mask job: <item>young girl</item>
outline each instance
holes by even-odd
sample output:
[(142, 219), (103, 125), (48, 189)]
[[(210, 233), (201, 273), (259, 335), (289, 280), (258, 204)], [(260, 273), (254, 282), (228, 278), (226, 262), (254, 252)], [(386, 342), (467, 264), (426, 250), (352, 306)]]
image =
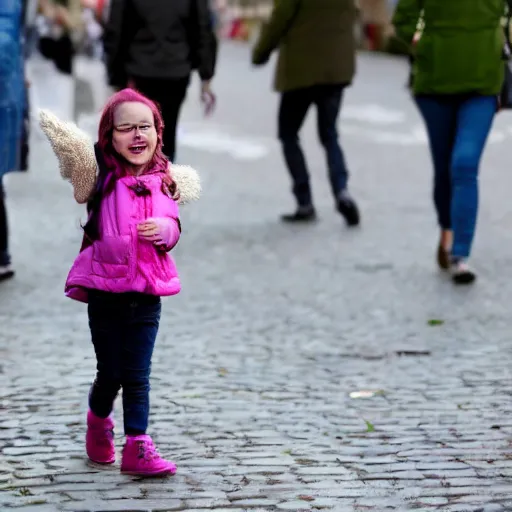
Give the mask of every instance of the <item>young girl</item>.
[(62, 175), (73, 184), (76, 201), (87, 204), (88, 216), (81, 250), (72, 267), (66, 283), (66, 296), (88, 303), (89, 324), (97, 362), (97, 374), (89, 394), (89, 409), (87, 417), (86, 452), (93, 462), (111, 465), (115, 460), (112, 409), (118, 391), (123, 388), (124, 429), (126, 437), (121, 466), (122, 473), (143, 476), (167, 475), (176, 473), (175, 463), (161, 458), (147, 433), (149, 411), (150, 365), (161, 313), (161, 297), (176, 294), (180, 291), (180, 283), (175, 265), (168, 253), (178, 242), (181, 231), (177, 201), (181, 203), (198, 198), (200, 181), (193, 169), (171, 165), (162, 152), (163, 124), (161, 114), (152, 102), (132, 89), (124, 89), (113, 96), (105, 107), (100, 121), (98, 141), (93, 149), (86, 135), (72, 124), (63, 123), (49, 112), (41, 111), (40, 123), (59, 159)]

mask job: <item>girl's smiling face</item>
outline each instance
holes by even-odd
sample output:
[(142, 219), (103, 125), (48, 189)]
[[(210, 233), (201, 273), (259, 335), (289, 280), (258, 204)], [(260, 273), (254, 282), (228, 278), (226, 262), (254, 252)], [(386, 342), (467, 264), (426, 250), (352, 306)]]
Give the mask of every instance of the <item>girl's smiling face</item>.
[(114, 126), (112, 138), (112, 144), (117, 153), (123, 157), (133, 167), (135, 174), (140, 174), (151, 160), (154, 154), (157, 144), (158, 138), (153, 114), (150, 108), (144, 104), (139, 102), (125, 102), (118, 106), (114, 113)]

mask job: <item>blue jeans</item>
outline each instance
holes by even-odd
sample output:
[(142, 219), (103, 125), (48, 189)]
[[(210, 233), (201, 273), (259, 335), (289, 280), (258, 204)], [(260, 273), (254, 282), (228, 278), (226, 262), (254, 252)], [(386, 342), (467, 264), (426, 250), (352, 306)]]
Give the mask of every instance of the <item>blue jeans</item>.
[(344, 85), (340, 84), (320, 85), (284, 92), (281, 98), (278, 120), (278, 132), (287, 166), (293, 182), (293, 191), (299, 206), (312, 206), (312, 196), (309, 181), (309, 175), (304, 155), (300, 145), (299, 132), (303, 124), (309, 109), (314, 104), (317, 109), (317, 128), (320, 141), (326, 152), (330, 183), (335, 199), (339, 198), (341, 192), (346, 189), (348, 178), (348, 173), (343, 153), (338, 140), (337, 122), (341, 106)]
[(161, 311), (161, 302), (159, 297), (133, 293), (119, 294), (90, 290), (88, 307), (89, 323), (97, 361), (97, 375), (89, 393), (89, 407), (97, 417), (106, 418), (111, 413), (114, 401), (120, 389), (123, 389), (124, 430), (126, 435), (139, 435), (147, 432), (149, 412), (150, 371), (152, 355), (158, 330)]
[(452, 255), (456, 258), (466, 258), (470, 255), (476, 224), (478, 208), (478, 171), (481, 158), (497, 107), (497, 98), (493, 96), (463, 95), (417, 95), (416, 102), (425, 121), (430, 143), (434, 169), (434, 200), (439, 224), (442, 230), (453, 230), (454, 237)]

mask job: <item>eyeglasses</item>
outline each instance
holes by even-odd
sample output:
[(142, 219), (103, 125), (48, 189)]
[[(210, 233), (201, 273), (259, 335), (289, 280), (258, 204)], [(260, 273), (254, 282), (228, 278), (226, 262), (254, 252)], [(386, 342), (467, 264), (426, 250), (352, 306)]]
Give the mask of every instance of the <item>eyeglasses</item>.
[(136, 131), (137, 129), (142, 133), (148, 132), (150, 129), (154, 127), (154, 125), (149, 123), (142, 123), (140, 124), (123, 124), (118, 126), (114, 126), (114, 130), (121, 133), (130, 133)]

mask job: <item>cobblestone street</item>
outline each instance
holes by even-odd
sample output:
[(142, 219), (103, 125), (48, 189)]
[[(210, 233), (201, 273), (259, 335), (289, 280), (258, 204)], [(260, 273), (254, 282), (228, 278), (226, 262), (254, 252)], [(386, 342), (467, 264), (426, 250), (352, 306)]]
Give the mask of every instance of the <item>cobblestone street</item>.
[[(248, 47), (228, 43), (222, 47), (217, 81), (218, 109), (213, 119), (202, 119), (197, 82), (191, 85), (181, 127), (177, 161), (194, 166), (201, 173), (204, 195), (200, 201), (182, 208), (183, 235), (175, 253), (184, 291), (166, 300), (153, 363), (150, 430), (161, 453), (178, 463), (178, 475), (168, 480), (141, 480), (119, 474), (119, 462), (106, 470), (87, 463), (84, 447), (87, 394), (96, 369), (84, 305), (63, 297), (64, 280), (80, 245), (84, 209), (74, 203), (70, 186), (61, 180), (50, 146), (34, 125), (30, 172), (9, 175), (6, 181), (16, 279), (0, 285), (0, 511), (19, 508), (22, 512), (71, 511), (335, 511), (503, 512), (512, 510), (512, 283), (507, 279), (512, 253), (511, 153), (512, 113), (499, 115), (482, 166), (480, 216), (473, 261), (480, 278), (474, 287), (457, 288), (435, 268), (437, 232), (431, 198), (431, 165), (419, 116), (406, 90), (407, 62), (380, 55), (360, 55), (356, 83), (347, 91), (340, 129), (351, 173), (351, 190), (362, 206), (363, 227), (350, 232), (332, 206), (322, 151), (318, 148), (313, 114), (302, 134), (311, 169), (319, 223), (306, 226), (281, 225), (278, 215), (293, 208), (289, 183), (275, 136), (277, 97), (270, 90), (272, 66), (256, 71), (250, 68)], [(83, 129), (93, 128), (103, 95), (101, 66), (83, 61), (78, 71), (78, 97), (58, 114), (76, 116)], [(38, 106), (48, 106), (69, 95), (68, 84), (49, 75), (38, 85), (35, 65), (33, 95)], [(120, 404), (118, 399), (116, 440), (119, 449), (123, 442)]]

